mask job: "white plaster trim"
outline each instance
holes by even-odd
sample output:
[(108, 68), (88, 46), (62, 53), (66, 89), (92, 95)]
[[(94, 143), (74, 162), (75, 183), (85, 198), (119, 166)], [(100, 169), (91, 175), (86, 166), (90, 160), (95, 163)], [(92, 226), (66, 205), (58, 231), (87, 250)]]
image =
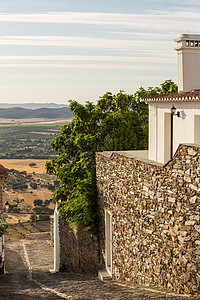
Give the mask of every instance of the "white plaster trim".
[[(104, 212), (105, 210), (105, 248), (106, 252), (105, 250), (106, 256), (106, 270), (112, 279), (112, 264), (113, 266), (112, 261), (113, 259), (112, 254), (113, 250), (112, 243), (113, 245), (112, 240), (112, 216), (111, 212), (105, 209)], [(110, 249), (111, 247), (110, 251), (110, 255), (111, 263), (110, 267), (108, 267), (107, 258), (107, 242), (106, 242), (108, 237), (107, 236), (107, 231), (106, 227), (107, 221), (106, 215), (107, 213), (110, 217), (110, 238), (111, 242)]]
[(59, 271), (60, 263), (60, 245), (59, 228), (59, 212), (56, 203), (56, 206), (54, 212), (54, 272), (58, 272)]
[(158, 108), (156, 103), (156, 162), (158, 159)]

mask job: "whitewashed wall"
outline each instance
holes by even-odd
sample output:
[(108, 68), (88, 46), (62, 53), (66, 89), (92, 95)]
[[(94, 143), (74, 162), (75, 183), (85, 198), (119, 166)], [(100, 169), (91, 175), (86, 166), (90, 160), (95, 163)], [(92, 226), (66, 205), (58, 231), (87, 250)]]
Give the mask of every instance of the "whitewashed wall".
[[(165, 156), (165, 141), (164, 143), (165, 135), (165, 127), (164, 123), (165, 117), (165, 113), (170, 113), (170, 108), (174, 105), (180, 113), (180, 117), (174, 116), (173, 137), (173, 152), (174, 154), (177, 148), (180, 143), (195, 143), (197, 140), (194, 138), (195, 134), (195, 115), (200, 116), (200, 103), (195, 102), (187, 103), (180, 102), (180, 103), (175, 102), (175, 103), (153, 103), (149, 104), (149, 159), (162, 163), (166, 163)], [(200, 133), (200, 127), (199, 130)]]

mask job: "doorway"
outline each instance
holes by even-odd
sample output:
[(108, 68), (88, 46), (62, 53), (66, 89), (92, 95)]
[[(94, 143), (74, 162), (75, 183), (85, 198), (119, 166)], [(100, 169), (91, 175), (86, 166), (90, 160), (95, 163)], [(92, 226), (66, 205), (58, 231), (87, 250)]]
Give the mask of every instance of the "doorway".
[(106, 263), (106, 267), (107, 271), (111, 277), (112, 275), (112, 218), (111, 214), (107, 211), (105, 211), (105, 245)]

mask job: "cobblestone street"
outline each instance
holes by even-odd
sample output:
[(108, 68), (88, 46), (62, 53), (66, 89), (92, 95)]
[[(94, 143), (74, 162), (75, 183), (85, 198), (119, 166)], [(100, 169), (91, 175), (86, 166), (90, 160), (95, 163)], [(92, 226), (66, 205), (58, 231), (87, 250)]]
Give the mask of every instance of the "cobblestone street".
[(99, 281), (96, 277), (92, 276), (78, 274), (58, 273), (51, 273), (48, 271), (53, 269), (53, 249), (50, 245), (49, 240), (41, 240), (25, 240), (6, 244), (6, 274), (0, 276), (0, 300), (16, 300), (59, 299), (67, 299), (86, 300), (93, 299), (97, 300), (112, 299), (120, 300), (127, 299), (168, 299), (173, 300), (192, 299), (196, 299), (198, 298), (170, 294), (170, 293), (143, 288), (139, 286), (128, 283), (104, 282)]

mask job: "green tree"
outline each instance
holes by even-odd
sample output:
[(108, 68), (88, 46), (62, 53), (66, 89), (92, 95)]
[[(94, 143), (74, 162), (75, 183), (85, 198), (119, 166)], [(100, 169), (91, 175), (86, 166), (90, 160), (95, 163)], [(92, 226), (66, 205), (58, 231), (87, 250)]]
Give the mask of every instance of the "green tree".
[(121, 91), (116, 95), (112, 95), (109, 91), (98, 100), (96, 105), (90, 102), (82, 105), (75, 101), (70, 101), (70, 109), (74, 116), (72, 122), (62, 127), (60, 136), (53, 139), (51, 143), (52, 148), (58, 153), (58, 157), (47, 162), (46, 167), (48, 172), (57, 176), (60, 182), (60, 184), (53, 194), (54, 201), (58, 202), (58, 206), (61, 214), (72, 223), (83, 222), (87, 230), (94, 234), (98, 233), (101, 210), (97, 200), (96, 177), (95, 152), (109, 150), (130, 150), (147, 149), (148, 143), (148, 107), (144, 102), (140, 102), (140, 97), (147, 97), (177, 90), (177, 86), (170, 79), (158, 87), (154, 88), (150, 87), (145, 90), (142, 86), (134, 95), (128, 95)]
[(44, 203), (45, 206), (49, 206), (50, 204), (50, 200), (45, 200)]
[(43, 204), (43, 200), (39, 199), (35, 199), (33, 203), (34, 203), (34, 206), (41, 206)]
[(31, 181), (30, 186), (32, 189), (37, 189), (38, 187), (37, 183), (33, 182), (32, 183)]
[(29, 166), (31, 167), (35, 167), (36, 165), (36, 163), (30, 163)]
[(168, 93), (174, 93), (178, 92), (178, 86), (170, 79), (171, 80), (166, 80), (165, 82), (161, 84), (161, 93), (165, 94)]
[(52, 191), (56, 190), (55, 189), (55, 186), (54, 185), (49, 183), (48, 185), (47, 183), (47, 188)]

